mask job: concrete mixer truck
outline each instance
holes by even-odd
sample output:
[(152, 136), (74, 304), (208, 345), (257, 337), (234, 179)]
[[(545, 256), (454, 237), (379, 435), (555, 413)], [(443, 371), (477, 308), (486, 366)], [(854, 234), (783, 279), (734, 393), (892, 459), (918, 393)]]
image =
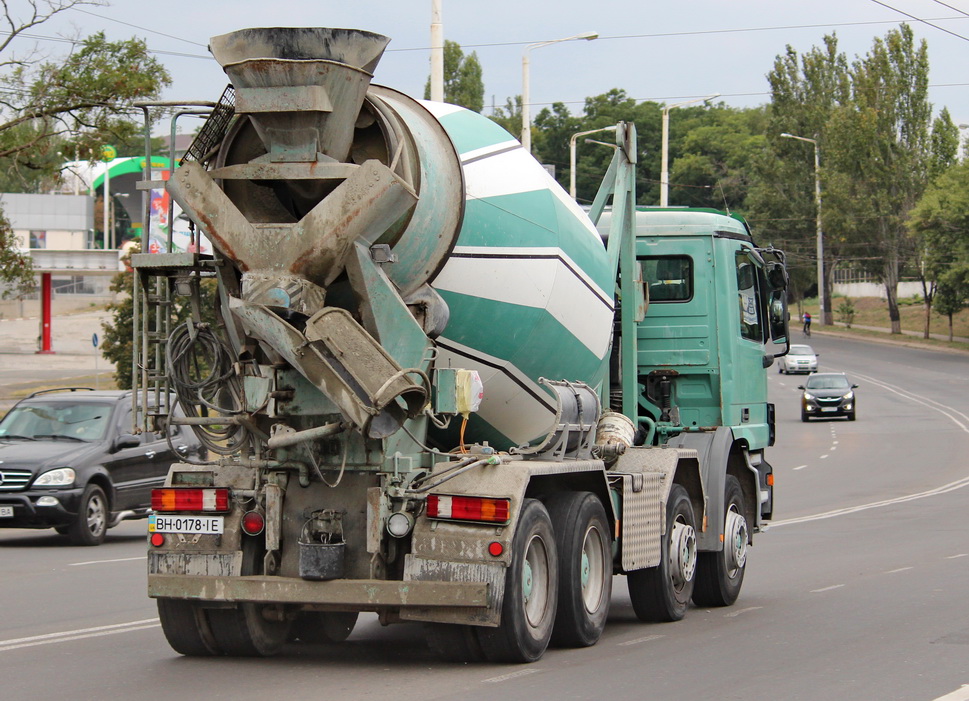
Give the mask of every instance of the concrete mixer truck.
[[(312, 28), (245, 29), (211, 39), (210, 49), (231, 80), (177, 170), (142, 187), (164, 190), (213, 246), (213, 254), (173, 250), (135, 255), (135, 381), (146, 403), (133, 409), (142, 430), (194, 430), (209, 450), (207, 459), (173, 464), (164, 487), (154, 490), (149, 528), (148, 587), (169, 644), (182, 655), (270, 656), (287, 644), (343, 641), (362, 612), (376, 613), (381, 623), (423, 621), (429, 645), (447, 659), (531, 662), (552, 646), (595, 645), (606, 625), (614, 575), (625, 575), (634, 612), (643, 621), (678, 621), (691, 605), (728, 606), (739, 596), (751, 542), (773, 510), (773, 473), (764, 451), (773, 442), (774, 408), (767, 401), (766, 368), (788, 349), (784, 254), (756, 246), (743, 219), (710, 210), (638, 208), (635, 203), (636, 136), (633, 124), (617, 124), (615, 156), (589, 212), (580, 209), (515, 139), (488, 118), (455, 106), (416, 100), (370, 81), (388, 38), (367, 31)], [(216, 285), (216, 323), (207, 322), (200, 289)], [(171, 313), (178, 300), (192, 313), (182, 322)], [(171, 390), (184, 411), (164, 405)]]

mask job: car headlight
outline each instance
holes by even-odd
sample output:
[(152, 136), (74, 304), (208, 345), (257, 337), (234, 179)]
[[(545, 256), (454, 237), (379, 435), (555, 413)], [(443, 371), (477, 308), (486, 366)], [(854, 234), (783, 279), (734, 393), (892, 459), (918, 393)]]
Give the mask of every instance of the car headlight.
[(75, 470), (68, 467), (63, 467), (47, 471), (38, 477), (33, 486), (44, 487), (58, 487), (73, 486), (75, 479)]
[(853, 392), (848, 392), (845, 396), (844, 394), (843, 400), (847, 401), (851, 401), (854, 397)]
[(814, 395), (811, 394), (807, 392), (805, 392), (803, 396), (805, 400), (813, 400), (815, 399)]

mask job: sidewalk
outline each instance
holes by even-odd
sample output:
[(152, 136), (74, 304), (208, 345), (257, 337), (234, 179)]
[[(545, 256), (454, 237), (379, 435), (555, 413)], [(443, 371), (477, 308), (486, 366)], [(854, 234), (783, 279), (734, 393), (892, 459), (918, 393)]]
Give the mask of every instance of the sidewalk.
[[(851, 329), (863, 330), (883, 334), (883, 337), (845, 333), (839, 331), (848, 327), (842, 322), (834, 322), (833, 327), (824, 327), (819, 324), (812, 324), (812, 334), (830, 335), (862, 341), (928, 349), (941, 352), (964, 353), (969, 351), (957, 348), (936, 346), (917, 342), (923, 340), (923, 332), (919, 331), (903, 330), (901, 336), (891, 334), (891, 328), (852, 324)], [(792, 343), (808, 342), (807, 338), (802, 335), (799, 328), (791, 328)], [(930, 333), (931, 339), (945, 342), (949, 342), (948, 333)], [(957, 336), (953, 336), (952, 342), (969, 343), (969, 338)], [(914, 340), (908, 342), (909, 337)]]
[(0, 319), (0, 415), (29, 392), (49, 387), (66, 386), (112, 386), (114, 368), (92, 345), (92, 335), (97, 334), (100, 340), (103, 336), (102, 321), (110, 317), (110, 312), (98, 310), (74, 314), (53, 316), (51, 323), (52, 346), (53, 354), (38, 354), (39, 318), (15, 319)]

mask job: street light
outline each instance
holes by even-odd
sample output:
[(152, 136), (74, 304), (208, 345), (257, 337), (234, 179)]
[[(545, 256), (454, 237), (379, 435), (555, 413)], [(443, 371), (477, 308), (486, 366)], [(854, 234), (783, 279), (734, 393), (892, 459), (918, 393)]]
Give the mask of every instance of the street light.
[(600, 132), (615, 131), (617, 127), (614, 124), (613, 126), (585, 131), (576, 133), (571, 136), (569, 144), (570, 148), (570, 195), (572, 199), (576, 199), (576, 144), (578, 138)]
[(788, 133), (781, 133), (780, 137), (793, 139), (813, 144), (814, 151), (815, 192), (816, 210), (816, 235), (817, 263), (818, 269), (817, 274), (818, 294), (821, 323), (825, 325), (831, 325), (831, 320), (825, 304), (824, 268), (823, 249), (823, 239), (821, 209), (821, 195), (819, 145), (816, 139), (793, 135)]
[(690, 100), (665, 106), (662, 111), (662, 131), (661, 156), (660, 206), (664, 207), (668, 205), (669, 177), (668, 168), (669, 126), (669, 113), (672, 109), (699, 102), (709, 103), (712, 100), (720, 96), (720, 92), (709, 96)]
[(523, 52), (522, 65), (522, 128), (521, 143), (526, 152), (531, 153), (530, 117), (529, 102), (530, 98), (529, 71), (529, 50), (567, 41), (582, 40), (593, 40), (599, 37), (598, 32), (587, 32), (580, 34), (560, 39), (534, 43), (526, 46)]
[(441, 0), (432, 0), (432, 17), (430, 30), (431, 42), (430, 69), (430, 100), (438, 102), (444, 102), (444, 80), (443, 76), (444, 70), (444, 48), (443, 27), (441, 15)]

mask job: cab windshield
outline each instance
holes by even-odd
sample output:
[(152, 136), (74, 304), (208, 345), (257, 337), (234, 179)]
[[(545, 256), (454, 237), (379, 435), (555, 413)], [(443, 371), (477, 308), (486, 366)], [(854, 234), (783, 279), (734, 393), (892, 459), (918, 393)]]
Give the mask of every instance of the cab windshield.
[(62, 439), (88, 441), (100, 440), (105, 436), (113, 405), (100, 403), (32, 402), (19, 405), (9, 412), (0, 423), (0, 439), (17, 440), (57, 440)]

